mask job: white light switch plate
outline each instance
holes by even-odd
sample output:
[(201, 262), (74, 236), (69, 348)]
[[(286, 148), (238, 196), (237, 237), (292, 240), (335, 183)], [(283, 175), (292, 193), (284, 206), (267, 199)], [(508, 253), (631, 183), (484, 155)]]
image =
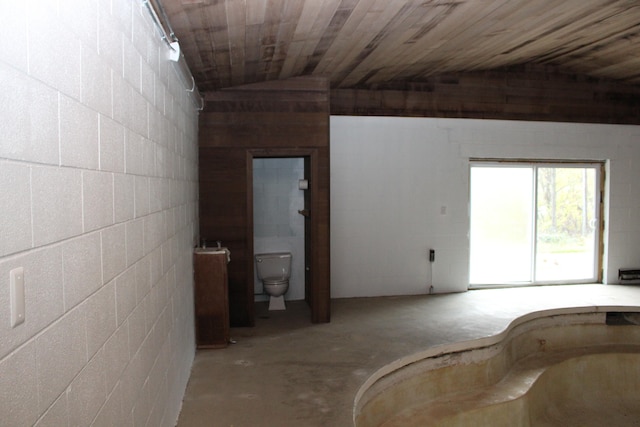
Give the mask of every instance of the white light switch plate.
[(15, 327), (25, 321), (25, 298), (24, 275), (24, 267), (19, 267), (10, 271), (10, 294), (11, 316), (11, 327)]

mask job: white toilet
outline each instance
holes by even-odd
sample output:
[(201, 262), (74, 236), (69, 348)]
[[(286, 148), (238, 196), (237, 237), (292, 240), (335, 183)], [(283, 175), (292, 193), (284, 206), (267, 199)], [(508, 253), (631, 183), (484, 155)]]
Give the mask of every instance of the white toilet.
[(257, 276), (262, 282), (265, 293), (270, 296), (269, 310), (285, 310), (284, 295), (287, 291), (289, 287), (289, 281), (291, 274), (291, 264), (292, 254), (288, 252), (280, 252), (276, 253), (264, 253), (255, 255), (257, 270)]

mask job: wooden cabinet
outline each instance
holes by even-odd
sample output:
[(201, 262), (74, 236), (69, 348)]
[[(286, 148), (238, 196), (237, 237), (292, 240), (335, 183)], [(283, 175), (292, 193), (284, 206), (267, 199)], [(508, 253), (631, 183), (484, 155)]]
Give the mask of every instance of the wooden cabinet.
[(198, 348), (219, 348), (226, 347), (230, 341), (229, 322), (228, 283), (227, 263), (229, 254), (223, 250), (210, 249), (196, 249), (194, 253), (195, 287), (194, 291), (195, 313), (196, 342)]

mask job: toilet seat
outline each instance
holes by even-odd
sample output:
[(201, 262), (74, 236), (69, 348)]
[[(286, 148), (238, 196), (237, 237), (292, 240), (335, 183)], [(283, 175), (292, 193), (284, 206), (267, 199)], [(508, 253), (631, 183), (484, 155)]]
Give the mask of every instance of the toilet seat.
[(289, 283), (288, 279), (283, 279), (280, 277), (276, 278), (267, 278), (263, 279), (263, 283), (266, 285), (285, 285)]

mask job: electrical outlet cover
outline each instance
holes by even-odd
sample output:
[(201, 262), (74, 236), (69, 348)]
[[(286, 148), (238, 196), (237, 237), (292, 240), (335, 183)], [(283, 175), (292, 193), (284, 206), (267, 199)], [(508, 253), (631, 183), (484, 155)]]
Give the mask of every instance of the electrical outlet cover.
[(24, 267), (19, 267), (10, 271), (10, 290), (11, 326), (12, 328), (17, 326), (25, 321), (25, 297), (24, 274)]

